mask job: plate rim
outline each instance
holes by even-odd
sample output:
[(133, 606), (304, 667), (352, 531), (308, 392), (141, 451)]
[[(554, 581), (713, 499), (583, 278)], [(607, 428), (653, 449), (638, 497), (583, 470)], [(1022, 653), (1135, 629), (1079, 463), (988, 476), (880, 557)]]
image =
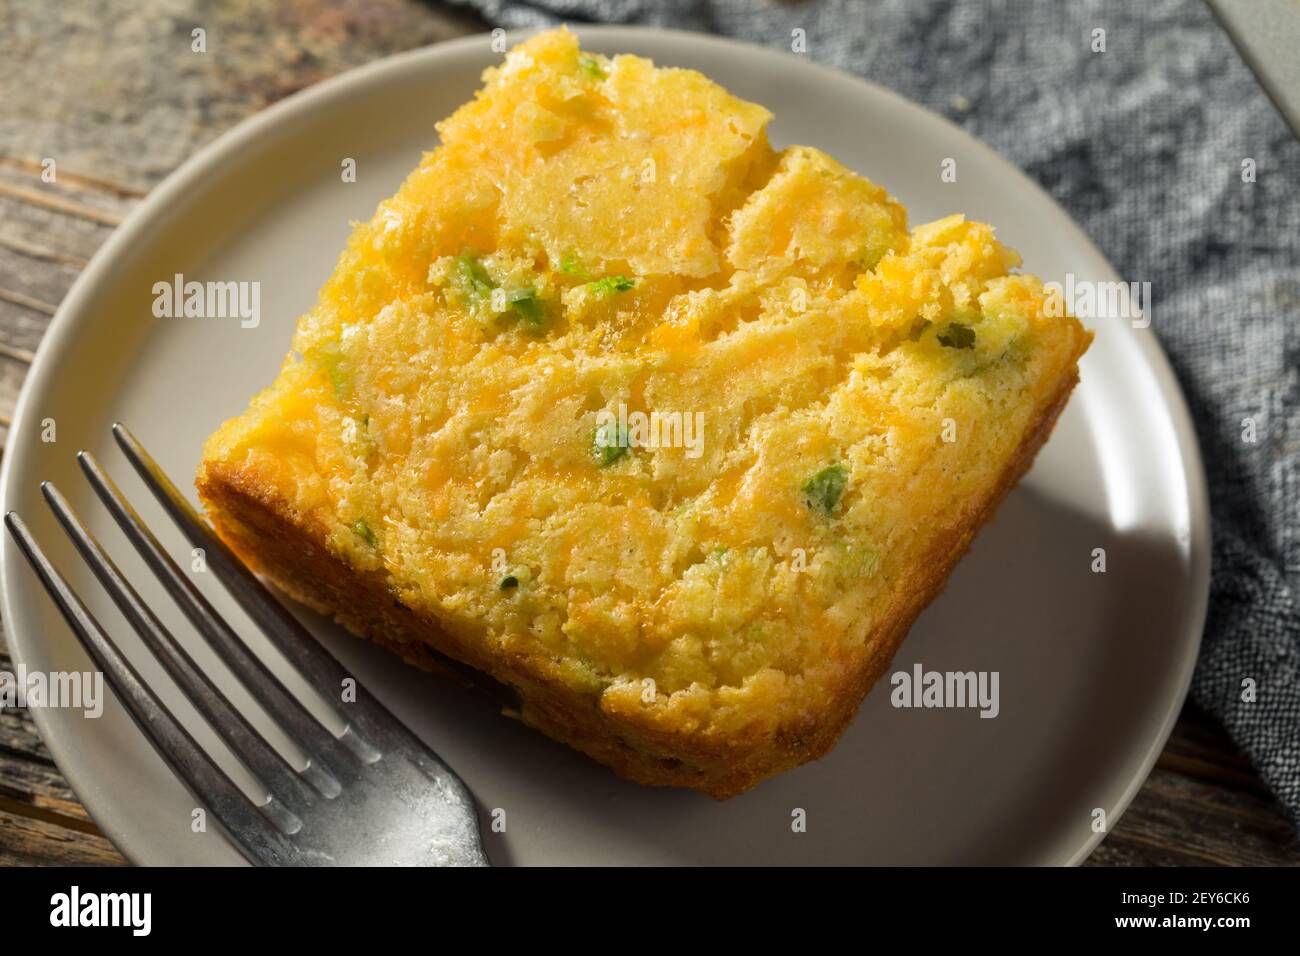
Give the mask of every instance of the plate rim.
[[(202, 184), (203, 173), (278, 124), (315, 109), (369, 81), (403, 73), (418, 62), (455, 56), (490, 41), (495, 31), (467, 35), (392, 54), (313, 84), (238, 122), (199, 149), (153, 188), (99, 247), (65, 294), (39, 343), (16, 402), (0, 466), (0, 512), (7, 512), (16, 465), (15, 440), (31, 430), (27, 406), (75, 339), (76, 317), (110, 276), (119, 252), (166, 215), (171, 200)], [(1135, 774), (1125, 785), (1104, 831), (1095, 833), (1065, 861), (1067, 866), (1079, 866), (1114, 827), (1145, 783), (1176, 722), (1191, 685), (1208, 611), (1211, 544), (1209, 492), (1200, 447), (1185, 395), (1155, 334), (1129, 336), (1158, 388), (1181, 458), (1187, 501), (1187, 567), (1191, 590), (1188, 628), (1194, 632), (1172, 668), (1177, 670), (1176, 693), (1170, 694), (1166, 713)], [(642, 26), (566, 24), (580, 39), (587, 36), (617, 43), (622, 36), (657, 36), (674, 43), (711, 47), (784, 60), (821, 75), (827, 81), (869, 90), (905, 110), (919, 110), (1008, 171), (1020, 188), (1035, 192), (1073, 226), (1084, 246), (1117, 282), (1120, 275), (1089, 235), (1051, 194), (994, 148), (943, 115), (887, 87), (847, 71), (775, 48), (703, 32)], [(37, 707), (28, 711), (57, 766), (103, 835), (134, 865), (149, 865), (151, 853), (111, 821), (111, 804), (81, 772), (76, 759), (69, 756), (61, 734), (52, 733), (46, 709)], [(0, 602), (13, 664), (22, 665), (24, 643), (14, 626), (15, 564), (22, 564), (10, 535), (0, 532)], [(542, 28), (503, 31), (508, 48)]]

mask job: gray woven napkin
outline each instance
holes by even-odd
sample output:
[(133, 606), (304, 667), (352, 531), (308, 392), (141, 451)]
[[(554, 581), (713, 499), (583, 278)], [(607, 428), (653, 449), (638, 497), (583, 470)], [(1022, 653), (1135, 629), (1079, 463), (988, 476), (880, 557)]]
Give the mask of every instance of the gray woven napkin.
[[(808, 55), (870, 79), (947, 116), (1001, 152), (1046, 188), (1090, 234), (1123, 276), (1151, 280), (1153, 325), (1175, 367), (1195, 418), (1210, 483), (1214, 541), (1209, 618), (1192, 689), (1193, 700), (1218, 718), (1300, 825), (1300, 393), (1300, 144), (1295, 140), (1206, 8), (1193, 0), (1051, 4), (1024, 0), (828, 0), (801, 2), (770, 0), (533, 0), (461, 0), (508, 29), (563, 23), (614, 22), (696, 29), (787, 49), (793, 28), (806, 30)], [(1089, 41), (1096, 27), (1106, 30), (1106, 56), (1093, 56)], [(1242, 162), (1254, 159), (1255, 183), (1242, 182)], [(1254, 680), (1254, 701), (1242, 700), (1245, 679)], [(1247, 418), (1255, 422), (1255, 441), (1244, 441)]]

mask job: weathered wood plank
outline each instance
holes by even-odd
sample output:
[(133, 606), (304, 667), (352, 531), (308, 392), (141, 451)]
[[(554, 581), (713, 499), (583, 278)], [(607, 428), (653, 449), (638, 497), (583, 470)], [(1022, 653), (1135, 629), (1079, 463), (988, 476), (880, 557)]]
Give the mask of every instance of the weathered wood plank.
[(0, 166), (23, 171), (45, 179), (48, 175), (52, 181), (56, 181), (76, 189), (83, 189), (98, 193), (105, 193), (125, 198), (142, 198), (147, 194), (147, 190), (134, 187), (100, 177), (74, 172), (52, 170), (43, 162), (30, 157), (4, 155), (0, 155)]
[[(59, 183), (49, 184), (26, 172), (13, 170), (0, 163), (0, 201), (15, 212), (15, 219), (0, 223), (0, 285), (39, 299), (56, 304), (87, 262), (89, 256), (113, 230), (106, 223), (32, 200), (36, 197), (74, 201), (77, 208), (86, 208), (121, 221), (138, 203), (138, 199), (102, 195)], [(76, 228), (79, 235), (91, 237), (94, 245), (77, 240), (79, 248), (67, 249), (60, 226)], [(39, 234), (37, 226), (53, 233), (47, 238)], [(89, 229), (77, 226), (79, 222), (88, 224)]]
[[(89, 821), (89, 816), (58, 769), (41, 739), (29, 712), (24, 709), (2, 709), (0, 713), (0, 797), (9, 800), (12, 807), (21, 806), (50, 811), (71, 819)], [(9, 663), (2, 663), (0, 670), (9, 670)]]
[[(30, 170), (14, 166), (13, 158), (0, 157), (0, 358), (29, 362), (57, 307), (90, 256), (112, 232), (110, 223), (120, 221), (139, 199), (102, 191), (74, 173), (64, 173), (64, 179), (48, 184)], [(6, 412), (12, 405), (0, 405)]]
[[(148, 189), (214, 137), (261, 107), (320, 80), (391, 53), (484, 29), (482, 22), (467, 12), (409, 0), (298, 0), (294, 3), (242, 0), (216, 4), (199, 0), (94, 0), (77, 4), (51, 4), (42, 0), (10, 0), (4, 15), (12, 24), (0, 41), (6, 84), (11, 90), (40, 90), (40, 96), (9, 95), (0, 122), (0, 141), (6, 154), (31, 160), (55, 159), (57, 167), (138, 190)], [(195, 52), (195, 29), (203, 30), (203, 52)]]
[(0, 866), (109, 866), (128, 865), (112, 843), (96, 831), (66, 826), (56, 815), (34, 816), (12, 812), (4, 799), (0, 797)]
[(11, 420), (13, 412), (22, 383), (26, 376), (28, 369), (27, 364), (0, 356), (0, 423), (7, 426)]
[(1270, 797), (1263, 797), (1213, 783), (1207, 783), (1171, 771), (1156, 769), (1119, 823), (1088, 860), (1088, 865), (1300, 865), (1300, 842), (1280, 806)]
[(53, 763), (45, 764), (31, 759), (25, 754), (10, 752), (0, 746), (0, 799), (8, 801), (10, 807), (30, 814), (34, 810), (48, 811), (68, 820), (91, 821), (88, 814)]
[(114, 228), (121, 224), (122, 217), (115, 213), (76, 201), (51, 190), (42, 190), (7, 183), (0, 180), (0, 197), (13, 200), (71, 217), (84, 219)]
[(71, 266), (75, 274), (88, 265), (88, 260), (68, 254), (19, 238), (0, 233), (0, 247), (35, 260), (42, 260)]
[[(75, 216), (65, 215), (31, 204), (11, 195), (0, 195), (0, 233), (6, 240), (4, 254), (7, 258), (19, 254), (9, 246), (15, 241), (44, 248), (56, 254), (88, 260), (113, 231), (111, 227)], [(14, 267), (31, 264), (18, 260), (13, 260)]]

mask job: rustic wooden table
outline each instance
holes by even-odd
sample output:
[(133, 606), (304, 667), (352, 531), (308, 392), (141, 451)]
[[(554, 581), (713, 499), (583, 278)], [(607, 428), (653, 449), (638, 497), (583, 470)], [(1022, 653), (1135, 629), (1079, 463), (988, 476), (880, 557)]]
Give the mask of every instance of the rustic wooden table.
[[(61, 298), (95, 250), (148, 190), (207, 141), (264, 106), (325, 77), (393, 52), (484, 29), (484, 24), (461, 12), (410, 0), (232, 0), (97, 0), (72, 6), (33, 0), (8, 0), (0, 9), (0, 242), (0, 444), (29, 363)], [(1127, 813), (1088, 861), (1092, 864), (1300, 864), (1300, 842), (1284, 813), (1215, 722), (1188, 706), (1155, 769)], [(0, 864), (121, 864), (126, 862), (92, 822), (44, 748), (27, 711), (0, 709)], [(207, 53), (192, 52), (192, 30), (204, 29)], [(56, 182), (42, 180), (43, 161), (56, 160)], [(0, 671), (12, 669), (0, 631)]]

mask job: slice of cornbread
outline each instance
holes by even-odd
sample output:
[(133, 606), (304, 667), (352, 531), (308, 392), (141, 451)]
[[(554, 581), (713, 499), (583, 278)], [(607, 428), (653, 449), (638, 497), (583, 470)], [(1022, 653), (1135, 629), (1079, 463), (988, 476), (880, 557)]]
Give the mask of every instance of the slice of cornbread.
[(585, 55), (565, 30), (535, 35), (485, 74), (484, 90), (440, 126), (441, 144), (354, 234), (314, 308), (302, 318), (278, 380), (208, 440), (197, 485), (216, 529), (247, 561), (292, 594), (423, 667), (449, 656), (514, 688), (523, 720), (639, 782), (690, 787), (724, 798), (827, 751), (995, 505), (1028, 467), (1071, 392), (1090, 333), (1048, 305), (1039, 280), (1010, 272), (1020, 261), (983, 225), (954, 216), (913, 229), (885, 191), (811, 147), (772, 151), (763, 132), (770, 115), (689, 70), (657, 69), (643, 58)]

